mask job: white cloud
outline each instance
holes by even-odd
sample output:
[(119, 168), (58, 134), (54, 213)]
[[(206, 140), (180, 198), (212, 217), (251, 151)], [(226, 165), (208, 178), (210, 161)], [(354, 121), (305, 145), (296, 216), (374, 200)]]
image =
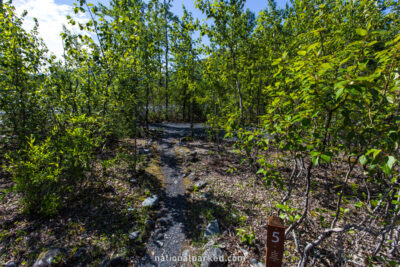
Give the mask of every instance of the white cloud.
[[(88, 20), (87, 16), (80, 13), (79, 16), (74, 14), (72, 5), (58, 4), (53, 0), (17, 0), (12, 2), (16, 9), (16, 13), (20, 16), (25, 9), (29, 14), (25, 17), (23, 26), (28, 32), (33, 28), (34, 24), (33, 18), (37, 18), (39, 25), (39, 35), (45, 42), (50, 51), (60, 58), (63, 54), (62, 40), (60, 36), (63, 25), (66, 25), (68, 29), (71, 29), (67, 22), (66, 16), (70, 14), (73, 19), (82, 23)], [(76, 27), (72, 28), (74, 32), (78, 31)]]

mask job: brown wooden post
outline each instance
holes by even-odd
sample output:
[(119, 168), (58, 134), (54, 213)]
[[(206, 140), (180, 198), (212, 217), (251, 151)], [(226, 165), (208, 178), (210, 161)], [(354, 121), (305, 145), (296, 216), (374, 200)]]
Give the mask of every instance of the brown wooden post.
[(267, 239), (266, 252), (265, 267), (281, 267), (282, 263), (284, 247), (285, 229), (283, 221), (280, 217), (276, 216), (271, 216), (268, 218), (267, 231)]

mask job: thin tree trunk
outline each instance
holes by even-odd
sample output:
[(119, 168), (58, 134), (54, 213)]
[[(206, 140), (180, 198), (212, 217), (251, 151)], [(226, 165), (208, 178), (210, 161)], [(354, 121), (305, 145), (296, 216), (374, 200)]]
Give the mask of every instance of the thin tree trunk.
[(194, 137), (194, 132), (193, 117), (193, 109), (194, 105), (193, 98), (193, 94), (191, 98), (190, 109), (190, 125), (191, 133), (191, 137)]
[(233, 60), (233, 65), (234, 77), (237, 90), (239, 98), (240, 117), (240, 125), (243, 125), (243, 100), (242, 95), (240, 82), (238, 76), (236, 62), (236, 57), (233, 51), (233, 47), (230, 47), (232, 60)]
[(150, 88), (148, 82), (146, 84), (146, 105), (145, 118), (145, 122), (146, 130), (149, 130), (149, 123), (148, 119), (149, 107), (149, 92)]
[(169, 51), (168, 34), (168, 27), (167, 10), (166, 1), (164, 0), (164, 8), (165, 8), (164, 12), (165, 26), (165, 93), (166, 109), (165, 113), (166, 117), (166, 120), (168, 120), (168, 107), (169, 103), (168, 84), (168, 75), (169, 77), (168, 68), (168, 55)]
[(183, 94), (184, 94), (183, 99), (183, 104), (182, 119), (184, 123), (186, 116), (185, 118), (186, 103), (186, 89)]

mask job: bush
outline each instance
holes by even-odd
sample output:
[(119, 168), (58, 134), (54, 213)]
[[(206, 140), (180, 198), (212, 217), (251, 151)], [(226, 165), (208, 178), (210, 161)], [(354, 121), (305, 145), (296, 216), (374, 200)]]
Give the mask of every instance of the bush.
[(62, 206), (74, 193), (79, 191), (79, 187), (83, 182), (86, 176), (85, 173), (90, 170), (90, 165), (93, 151), (99, 140), (93, 134), (93, 126), (97, 122), (92, 118), (80, 117), (69, 119), (59, 126), (54, 127), (49, 137), (37, 145), (33, 136), (28, 138), (27, 146), (21, 151), (16, 159), (10, 159), (10, 165), (8, 169), (12, 174), (15, 185), (14, 190), (22, 195), (22, 200), (25, 212), (33, 214), (52, 215), (56, 214)]

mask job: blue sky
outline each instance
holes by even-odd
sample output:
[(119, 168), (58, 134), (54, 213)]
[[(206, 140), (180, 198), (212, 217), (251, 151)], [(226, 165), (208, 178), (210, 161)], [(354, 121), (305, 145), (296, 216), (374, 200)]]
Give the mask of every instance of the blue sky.
[[(180, 17), (183, 15), (182, 7), (183, 3), (189, 11), (193, 14), (194, 18), (205, 18), (200, 11), (195, 8), (195, 5), (193, 0), (176, 0), (173, 2), (173, 6), (172, 11)], [(254, 12), (256, 15), (267, 6), (268, 1), (266, 0), (247, 0), (245, 4), (245, 8), (247, 8)], [(288, 1), (289, 4), (289, 0), (277, 0), (277, 5), (283, 8)]]
[[(18, 14), (22, 14), (23, 10), (28, 10), (28, 15), (25, 19), (24, 28), (28, 30), (32, 29), (33, 25), (33, 18), (37, 18), (39, 22), (39, 34), (48, 46), (49, 50), (59, 57), (63, 54), (62, 42), (59, 34), (61, 33), (63, 25), (67, 24), (66, 17), (67, 15), (71, 15), (76, 21), (83, 22), (87, 21), (89, 19), (87, 14), (77, 16), (73, 14), (73, 6), (74, 0), (14, 0), (13, 4), (16, 8)], [(194, 0), (175, 0), (173, 3), (172, 12), (181, 17), (183, 12), (182, 7), (183, 3), (189, 11), (193, 14), (194, 18), (204, 19), (205, 18), (200, 11), (195, 8)], [(246, 0), (245, 7), (257, 14), (267, 6), (267, 0)], [(277, 0), (278, 6), (283, 7), (290, 0)], [(106, 4), (109, 0), (87, 0), (88, 2), (95, 3), (101, 2), (101, 3)], [(75, 28), (68, 26), (71, 30), (76, 32), (79, 31), (76, 26)]]

